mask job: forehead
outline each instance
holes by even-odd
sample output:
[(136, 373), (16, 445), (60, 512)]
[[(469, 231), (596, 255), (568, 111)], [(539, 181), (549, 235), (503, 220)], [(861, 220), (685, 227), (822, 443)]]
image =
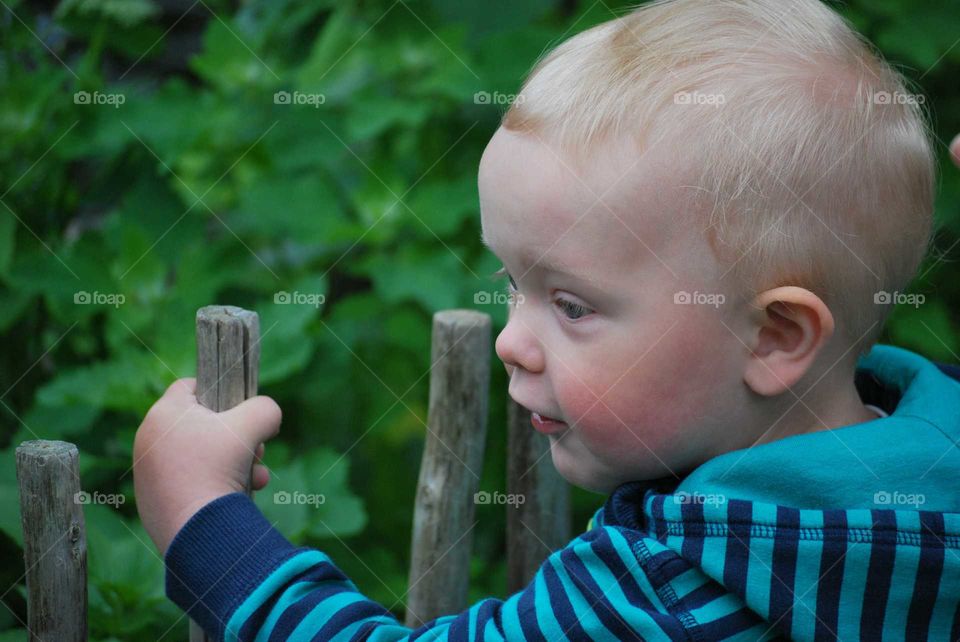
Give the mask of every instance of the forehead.
[(513, 133), (501, 128), (490, 141), (481, 159), (479, 175), (482, 237), (499, 252), (509, 252), (520, 260), (546, 267), (553, 263), (572, 264), (582, 270), (611, 273), (653, 258), (652, 254), (678, 232), (677, 217), (672, 215), (678, 200), (676, 192), (676, 173), (672, 163), (651, 150), (642, 155), (627, 143), (605, 145), (579, 165), (552, 144), (534, 135)]

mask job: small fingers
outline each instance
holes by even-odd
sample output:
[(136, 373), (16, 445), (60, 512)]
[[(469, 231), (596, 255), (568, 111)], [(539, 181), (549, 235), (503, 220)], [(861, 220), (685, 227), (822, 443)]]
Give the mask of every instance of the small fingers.
[(252, 469), (251, 487), (255, 490), (262, 490), (269, 482), (269, 471), (266, 466), (259, 464), (255, 464)]
[(195, 395), (196, 383), (196, 377), (190, 377), (188, 378), (181, 378), (172, 382), (164, 392), (164, 396), (171, 395)]

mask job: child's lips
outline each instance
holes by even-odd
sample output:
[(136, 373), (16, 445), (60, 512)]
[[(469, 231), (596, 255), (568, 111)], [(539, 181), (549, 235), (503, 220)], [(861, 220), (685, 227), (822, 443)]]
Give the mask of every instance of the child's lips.
[(546, 416), (536, 412), (531, 412), (531, 423), (536, 431), (546, 434), (551, 434), (559, 432), (565, 429), (568, 426), (563, 422), (557, 419)]

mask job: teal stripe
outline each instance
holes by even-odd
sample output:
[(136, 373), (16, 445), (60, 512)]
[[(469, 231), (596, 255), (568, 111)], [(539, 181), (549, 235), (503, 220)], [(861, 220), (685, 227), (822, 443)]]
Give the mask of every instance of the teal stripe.
[(706, 574), (721, 584), (723, 579), (726, 554), (726, 532), (719, 535), (708, 535), (704, 537), (701, 558), (701, 567)]
[(956, 596), (960, 595), (960, 555), (956, 550), (948, 549), (945, 552), (943, 573), (941, 577), (941, 581), (936, 604), (932, 614), (929, 633), (929, 640), (949, 639), (956, 601)]
[[(912, 598), (920, 556), (920, 545), (898, 544), (896, 548), (896, 554), (888, 602), (884, 619), (884, 634), (888, 631), (892, 634), (892, 638), (901, 637), (905, 634), (909, 608)], [(896, 510), (897, 530), (908, 533), (911, 539), (919, 540), (919, 516), (917, 512)]]
[(703, 574), (698, 568), (693, 567), (674, 578), (672, 585), (678, 597), (682, 599), (712, 580)]
[(382, 625), (375, 628), (372, 634), (367, 638), (367, 642), (393, 642), (404, 639), (409, 636), (411, 630), (410, 628), (397, 623), (395, 619), (391, 619)]
[(844, 566), (843, 581), (841, 585), (837, 635), (841, 639), (857, 639), (860, 634), (860, 624), (870, 559), (872, 548), (870, 542), (848, 542), (846, 554), (843, 562)]
[[(748, 570), (746, 586), (746, 603), (763, 618), (767, 620), (769, 613), (770, 589), (772, 576), (773, 554), (775, 539), (768, 537), (758, 537), (751, 534), (748, 557)], [(758, 507), (755, 504), (754, 509), (755, 518)]]
[(723, 595), (699, 608), (691, 610), (690, 613), (698, 622), (707, 623), (723, 617), (740, 609), (744, 606), (744, 602), (738, 597), (730, 592)]
[(300, 621), (290, 635), (289, 642), (310, 641), (316, 634), (331, 618), (333, 614), (355, 603), (367, 601), (360, 593), (339, 593), (321, 601)]
[(287, 589), (271, 610), (269, 615), (255, 638), (255, 642), (267, 642), (277, 622), (285, 611), (294, 603), (300, 600), (321, 584), (317, 582), (298, 582)]
[[(391, 616), (379, 615), (365, 618), (340, 630), (335, 636), (331, 638), (331, 642), (349, 642), (357, 633), (359, 629), (367, 623), (374, 622), (383, 625), (388, 625), (396, 623), (396, 619)], [(406, 637), (411, 629), (403, 627), (391, 627), (401, 631), (400, 637)], [(393, 636), (390, 640), (397, 640), (398, 636)], [(367, 638), (368, 642), (373, 638)], [(380, 626), (376, 630), (380, 630)]]
[[(552, 561), (567, 598), (570, 601), (574, 616), (585, 630), (596, 631), (606, 631), (605, 639), (615, 639), (614, 635), (602, 623), (591, 606), (599, 596), (593, 595), (590, 591), (583, 593), (570, 577), (566, 568), (558, 557)], [(579, 547), (571, 549), (575, 553)], [(600, 590), (604, 588), (601, 583)]]
[(818, 589), (819, 571), (821, 560), (823, 543), (821, 539), (811, 540), (800, 539), (798, 543), (798, 561), (793, 589), (795, 598), (792, 619), (791, 638), (796, 639), (810, 640), (814, 639), (816, 620), (815, 614)]
[(225, 638), (226, 642), (238, 642), (238, 636), (242, 626), (260, 606), (282, 588), (293, 577), (303, 572), (312, 566), (331, 560), (328, 556), (320, 551), (310, 550), (295, 555), (282, 564), (269, 575), (234, 612), (230, 617), (226, 625)]
[[(536, 590), (534, 602), (537, 625), (546, 639), (559, 641), (566, 639), (564, 632), (555, 616), (545, 580), (542, 573), (538, 573), (536, 577)], [(522, 639), (521, 629), (519, 625), (519, 614), (517, 608), (512, 608), (508, 611), (515, 623), (511, 629), (505, 628), (506, 639)]]

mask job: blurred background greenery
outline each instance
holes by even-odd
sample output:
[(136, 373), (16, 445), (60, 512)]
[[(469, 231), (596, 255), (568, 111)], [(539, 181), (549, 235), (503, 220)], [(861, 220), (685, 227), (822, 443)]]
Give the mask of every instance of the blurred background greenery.
[[(276, 473), (257, 501), (290, 539), (328, 551), (365, 593), (402, 615), (416, 479), (425, 432), (431, 314), (444, 308), (471, 307), (493, 314), (495, 332), (504, 325), (503, 307), (474, 304), (474, 293), (498, 288), (486, 277), (500, 265), (480, 247), (476, 173), (481, 152), (507, 106), (495, 96), (513, 94), (539, 54), (569, 36), (627, 10), (627, 2), (562, 0), (373, 0), (369, 1), (69, 0), (30, 3), (4, 0), (0, 15), (0, 325), (4, 344), (0, 378), (0, 568), (0, 641), (25, 639), (21, 623), (26, 619), (13, 448), (26, 438), (64, 439), (78, 444), (84, 490), (123, 494), (121, 506), (86, 505), (90, 575), (90, 640), (141, 640), (161, 638), (182, 614), (163, 595), (163, 566), (136, 517), (130, 468), (133, 434), (147, 409), (173, 379), (195, 374), (194, 314), (203, 304), (228, 303), (259, 311), (263, 335), (261, 389), (285, 409), (282, 436), (268, 447), (266, 461)], [(946, 159), (946, 143), (960, 128), (960, 16), (954, 3), (911, 0), (858, 0), (836, 5), (925, 93), (938, 136), (941, 182), (937, 206), (937, 249), (910, 290), (926, 296), (925, 305), (897, 308), (882, 339), (942, 361), (958, 362), (956, 258), (960, 253), (960, 174)], [(504, 508), (480, 506), (471, 574), (471, 599), (505, 595)], [(505, 467), (505, 372), (494, 360), (483, 489), (503, 491)], [(326, 494), (325, 505), (277, 512), (269, 492), (285, 488)], [(579, 533), (604, 497), (575, 489), (573, 530)], [(324, 295), (323, 305), (274, 305), (276, 292)], [(184, 639), (187, 620), (181, 619), (171, 635)]]

